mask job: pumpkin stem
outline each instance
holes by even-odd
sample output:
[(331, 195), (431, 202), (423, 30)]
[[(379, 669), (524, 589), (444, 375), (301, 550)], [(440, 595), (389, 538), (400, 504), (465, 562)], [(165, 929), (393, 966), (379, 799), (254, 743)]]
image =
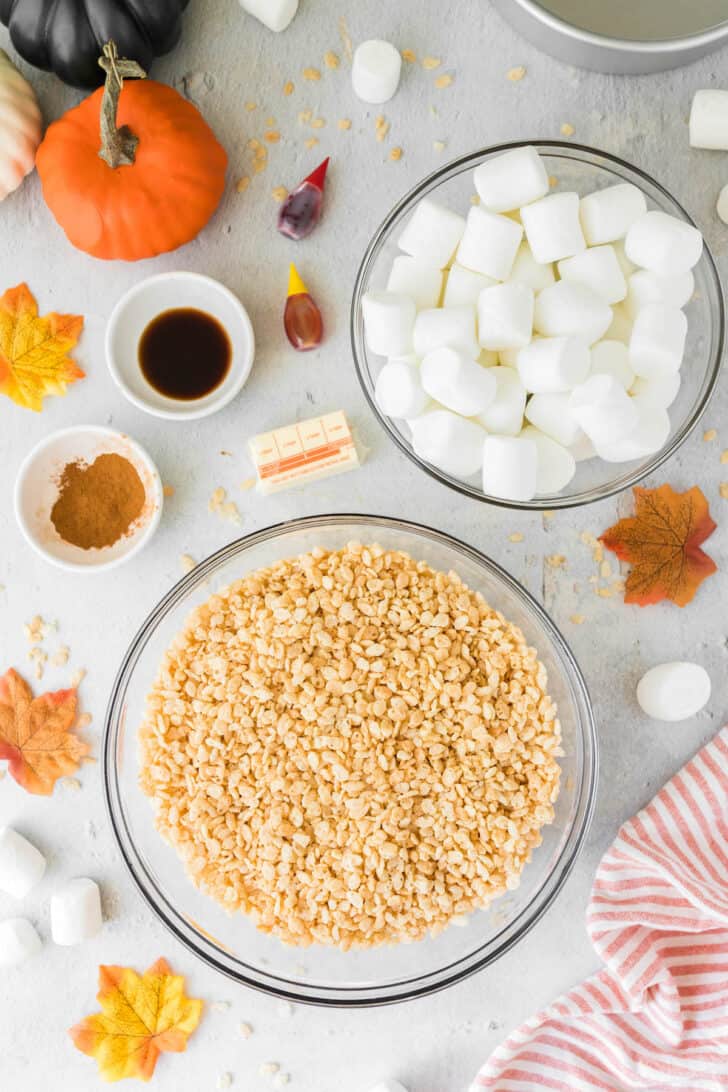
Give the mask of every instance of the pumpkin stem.
[(135, 62), (119, 57), (115, 43), (111, 40), (103, 46), (103, 55), (98, 62), (105, 72), (106, 77), (101, 107), (100, 127), (101, 133), (101, 147), (98, 154), (112, 168), (133, 164), (139, 139), (127, 126), (117, 127), (116, 121), (120, 95), (123, 85), (124, 78), (146, 78), (146, 72)]

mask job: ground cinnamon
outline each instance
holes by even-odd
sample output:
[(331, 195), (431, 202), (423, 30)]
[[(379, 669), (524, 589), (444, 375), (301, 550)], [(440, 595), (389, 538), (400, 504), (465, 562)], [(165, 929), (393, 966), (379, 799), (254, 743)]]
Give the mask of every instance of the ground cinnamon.
[(83, 549), (108, 547), (127, 534), (142, 512), (146, 498), (145, 489), (138, 473), (131, 461), (116, 453), (101, 454), (90, 464), (78, 461), (67, 464), (60, 477), (58, 497), (51, 511), (51, 520), (57, 532), (63, 540)]

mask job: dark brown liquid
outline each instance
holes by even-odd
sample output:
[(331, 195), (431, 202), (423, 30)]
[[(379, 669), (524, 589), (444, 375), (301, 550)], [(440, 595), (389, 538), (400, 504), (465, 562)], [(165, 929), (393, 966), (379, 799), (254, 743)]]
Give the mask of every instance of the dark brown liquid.
[(205, 312), (192, 308), (178, 308), (162, 312), (145, 328), (139, 342), (138, 353), (140, 368), (145, 378), (155, 390), (168, 397), (187, 401), (201, 398), (209, 394), (221, 384), (229, 371), (231, 359), (231, 345), (226, 329), (214, 318)]

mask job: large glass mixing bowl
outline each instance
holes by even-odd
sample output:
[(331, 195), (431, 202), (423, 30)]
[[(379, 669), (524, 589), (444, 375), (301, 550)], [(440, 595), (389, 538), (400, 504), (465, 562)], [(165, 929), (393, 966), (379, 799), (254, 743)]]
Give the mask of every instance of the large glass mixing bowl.
[[(582, 846), (594, 803), (597, 762), (595, 727), (589, 698), (581, 673), (566, 643), (546, 613), (514, 579), (478, 551), (436, 530), (390, 518), (358, 515), (330, 515), (296, 520), (256, 532), (221, 549), (173, 587), (144, 623), (130, 645), (114, 685), (107, 715), (104, 745), (104, 783), (111, 822), (126, 865), (148, 905), (177, 938), (204, 961), (236, 981), (294, 1001), (353, 1007), (398, 1001), (421, 996), (451, 984), (496, 960), (531, 928), (558, 894)], [(458, 926), (452, 925), (435, 938), (414, 943), (345, 952), (322, 946), (292, 948), (260, 932), (243, 914), (230, 915), (189, 881), (177, 852), (155, 830), (152, 803), (139, 788), (139, 752), (137, 734), (146, 699), (165, 651), (192, 609), (221, 588), (249, 572), (315, 548), (336, 549), (353, 540), (402, 550), (440, 570), (453, 570), (522, 630), (548, 670), (550, 692), (558, 705), (563, 734), (562, 782), (553, 824), (544, 828), (542, 843), (523, 872), (520, 886)]]

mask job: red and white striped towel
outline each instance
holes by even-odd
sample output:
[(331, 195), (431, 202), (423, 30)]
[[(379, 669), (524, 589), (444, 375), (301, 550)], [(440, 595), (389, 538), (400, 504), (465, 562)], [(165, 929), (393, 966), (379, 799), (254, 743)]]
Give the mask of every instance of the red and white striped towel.
[(519, 1092), (647, 1089), (719, 1092), (728, 1089), (728, 727), (724, 729), (662, 789), (649, 806), (624, 825), (598, 868), (587, 916), (588, 932), (605, 967), (518, 1028), (490, 1057), (473, 1084), (471, 1092)]

